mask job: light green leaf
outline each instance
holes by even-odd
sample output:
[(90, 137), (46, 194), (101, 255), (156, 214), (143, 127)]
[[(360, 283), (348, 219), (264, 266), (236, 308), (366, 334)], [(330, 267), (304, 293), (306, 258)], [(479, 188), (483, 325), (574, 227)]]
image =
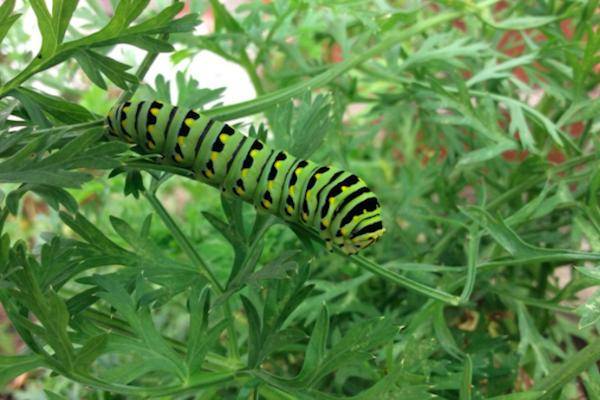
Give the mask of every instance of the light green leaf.
[(133, 75), (125, 71), (131, 68), (129, 65), (119, 62), (101, 54), (90, 50), (86, 52), (92, 63), (109, 79), (121, 88), (126, 89), (128, 88), (127, 82), (133, 83), (137, 82), (137, 78)]
[(296, 379), (301, 380), (310, 380), (318, 371), (317, 369), (325, 355), (327, 346), (327, 342), (329, 335), (329, 313), (326, 305), (322, 304), (320, 313), (316, 321), (310, 337), (310, 340), (305, 351), (304, 361), (301, 372)]
[(535, 400), (539, 398), (545, 392), (541, 391), (535, 391), (531, 390), (531, 391), (515, 393), (504, 395), (496, 396), (487, 400)]
[(521, 142), (524, 148), (535, 154), (539, 152), (535, 145), (535, 140), (533, 137), (528, 124), (525, 118), (522, 107), (520, 107), (513, 103), (508, 103), (508, 106), (510, 114), (510, 119), (509, 132), (512, 138), (518, 133)]
[(11, 14), (14, 8), (15, 0), (5, 0), (1, 6), (0, 4), (0, 43), (1, 43), (14, 22), (20, 17), (20, 14)]
[(38, 23), (38, 27), (42, 36), (42, 45), (39, 53), (39, 57), (47, 59), (53, 56), (58, 46), (58, 35), (55, 29), (52, 18), (48, 10), (44, 0), (30, 0), (30, 3), (36, 15)]
[(495, 59), (488, 61), (482, 70), (469, 79), (466, 84), (470, 87), (478, 83), (493, 79), (508, 78), (512, 73), (513, 68), (518, 66), (530, 64), (537, 58), (537, 53), (533, 52), (519, 57), (509, 59), (501, 63), (497, 63)]
[(52, 9), (52, 14), (53, 20), (54, 30), (57, 36), (57, 42), (60, 43), (63, 41), (64, 37), (66, 31), (72, 16), (77, 6), (79, 0), (53, 0)]
[(83, 107), (77, 104), (68, 102), (61, 98), (22, 87), (14, 91), (20, 94), (19, 98), (22, 99), (26, 96), (33, 102), (39, 106), (42, 110), (59, 121), (68, 124), (74, 124), (89, 121), (94, 119), (94, 115)]
[(108, 342), (108, 335), (104, 333), (99, 335), (95, 336), (89, 338), (77, 352), (76, 356), (75, 363), (76, 368), (80, 368), (83, 370), (87, 369), (104, 351)]
[(4, 355), (0, 356), (0, 387), (5, 387), (14, 378), (23, 373), (37, 369), (46, 366), (44, 359), (41, 356), (34, 354), (26, 355), (10, 356)]
[(261, 350), (261, 331), (262, 333), (261, 322), (258, 313), (254, 305), (249, 299), (242, 295), (240, 296), (248, 321), (248, 366), (253, 369), (259, 361), (258, 356)]
[(521, 30), (530, 29), (546, 25), (557, 20), (561, 18), (560, 16), (527, 16), (523, 17), (515, 17), (496, 22), (491, 19), (483, 19), (486, 23), (498, 29), (509, 30)]
[(106, 90), (107, 86), (105, 81), (102, 76), (98, 67), (92, 58), (88, 53), (88, 50), (84, 49), (75, 53), (74, 57), (78, 62), (84, 72), (90, 80), (99, 87)]
[(124, 43), (130, 44), (137, 47), (145, 50), (149, 52), (154, 52), (158, 53), (163, 52), (170, 52), (174, 51), (174, 47), (166, 41), (154, 38), (153, 37), (144, 35), (145, 36), (137, 36), (124, 39)]
[(496, 157), (500, 155), (504, 152), (508, 150), (513, 150), (518, 149), (518, 144), (513, 141), (507, 140), (499, 143), (495, 144), (476, 150), (467, 153), (461, 157), (457, 164), (457, 167), (468, 166), (486, 161)]
[(595, 266), (591, 268), (581, 267), (576, 267), (577, 270), (583, 274), (591, 278), (600, 282), (600, 266)]
[(230, 33), (243, 33), (243, 28), (237, 21), (221, 3), (219, 0), (209, 0), (215, 17), (215, 29), (219, 31), (223, 30)]
[(579, 322), (579, 329), (583, 329), (594, 325), (600, 322), (600, 289), (598, 289), (586, 302), (577, 308), (577, 311), (581, 318)]

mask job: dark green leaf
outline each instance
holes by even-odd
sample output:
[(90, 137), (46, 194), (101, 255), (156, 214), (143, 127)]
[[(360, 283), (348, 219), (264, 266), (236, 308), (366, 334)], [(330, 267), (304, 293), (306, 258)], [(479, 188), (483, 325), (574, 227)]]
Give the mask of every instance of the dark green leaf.
[(329, 313), (326, 305), (322, 304), (321, 310), (313, 328), (310, 338), (310, 340), (306, 348), (304, 361), (301, 372), (298, 376), (298, 380), (312, 379), (317, 372), (318, 367), (325, 355), (329, 333)]
[(87, 50), (81, 50), (74, 54), (75, 59), (76, 59), (84, 72), (90, 80), (99, 87), (106, 90), (107, 88), (106, 83), (100, 72), (99, 68), (94, 62), (91, 56), (89, 55)]

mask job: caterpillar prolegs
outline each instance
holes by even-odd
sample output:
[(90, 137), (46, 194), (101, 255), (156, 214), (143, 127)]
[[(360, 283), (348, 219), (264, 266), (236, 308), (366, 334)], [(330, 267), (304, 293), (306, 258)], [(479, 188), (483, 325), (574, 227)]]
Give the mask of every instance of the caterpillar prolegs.
[(310, 161), (297, 158), (284, 151), (274, 149), (256, 139), (248, 137), (224, 123), (210, 118), (195, 111), (155, 101), (122, 102), (112, 108), (106, 119), (108, 136), (137, 145), (136, 150), (146, 154), (160, 154), (163, 162), (191, 170), (197, 179), (219, 189), (223, 192), (242, 199), (258, 208), (278, 216), (287, 221), (295, 221), (318, 230), (330, 250), (335, 245), (348, 254), (353, 254), (377, 241), (384, 233), (379, 202), (362, 179), (351, 173), (332, 166), (322, 166)]

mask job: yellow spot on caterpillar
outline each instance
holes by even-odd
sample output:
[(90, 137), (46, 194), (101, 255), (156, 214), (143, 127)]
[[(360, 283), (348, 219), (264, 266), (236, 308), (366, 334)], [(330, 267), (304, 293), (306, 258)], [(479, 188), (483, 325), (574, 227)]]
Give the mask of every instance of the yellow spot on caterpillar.
[(148, 125), (147, 129), (148, 133), (152, 134), (155, 128), (155, 125)]
[(293, 207), (292, 207), (288, 205), (286, 208), (287, 212), (290, 214), (292, 214), (293, 210)]
[(281, 161), (277, 161), (274, 163), (274, 167), (277, 169), (279, 169), (281, 166), (282, 162)]
[(183, 136), (179, 136), (177, 140), (180, 146), (184, 146), (183, 145), (185, 141), (185, 137)]
[(155, 116), (157, 116), (159, 114), (160, 110), (157, 108), (151, 108), (150, 111), (151, 114)]
[(359, 216), (354, 216), (353, 219), (353, 221), (357, 221), (359, 218)]
[(126, 127), (127, 121), (126, 119), (125, 119), (121, 121), (121, 125), (124, 129)]
[(213, 151), (211, 154), (211, 160), (216, 161), (217, 157), (218, 159), (218, 154), (220, 153)]
[(129, 111), (130, 107), (131, 106), (126, 106), (124, 107), (123, 107), (122, 111), (126, 113)]
[(246, 169), (242, 169), (241, 173), (242, 177), (246, 177), (248, 173), (249, 169), (245, 168)]
[(271, 207), (271, 202), (267, 200), (263, 200), (262, 203), (263, 207), (267, 209)]
[(273, 180), (269, 180), (271, 181), (268, 181), (268, 189), (271, 190), (272, 190), (274, 185), (274, 181)]
[(214, 175), (212, 171), (208, 170), (207, 171), (206, 169), (205, 174), (208, 178), (212, 178)]
[(323, 225), (326, 227), (328, 227), (330, 223), (329, 220), (325, 219), (323, 220), (322, 221)]
[(289, 187), (289, 194), (292, 196), (294, 196), (295, 192), (295, 185), (293, 185)]
[(346, 236), (347, 232), (348, 231), (344, 228), (341, 228), (340, 231), (342, 235), (342, 236)]
[(229, 138), (229, 135), (225, 134), (220, 134), (219, 137), (220, 141), (224, 143), (226, 143)]
[(156, 147), (154, 143), (155, 142), (149, 141), (147, 141), (147, 144), (148, 148), (153, 149)]
[(335, 202), (335, 198), (334, 197), (330, 197), (329, 199), (329, 203), (332, 204)]
[(309, 200), (311, 196), (311, 190), (308, 190), (306, 193), (306, 199)]
[(236, 193), (240, 196), (242, 196), (245, 192), (244, 190), (239, 187), (235, 187), (235, 189), (234, 189)]
[(250, 155), (253, 159), (258, 153), (258, 150), (254, 149), (256, 150), (252, 150), (250, 151)]
[(187, 126), (190, 127), (194, 124), (195, 120), (192, 118), (186, 118), (188, 119), (184, 119), (186, 120), (184, 121)]
[(302, 216), (303, 221), (307, 221), (308, 219), (308, 215), (304, 212), (303, 211)]
[(298, 168), (295, 170), (295, 174), (298, 175), (302, 172), (303, 168)]
[(315, 173), (315, 178), (318, 179), (320, 178), (322, 174), (321, 173), (317, 173), (316, 175)]
[(346, 186), (342, 186), (341, 189), (343, 193), (345, 191), (349, 188)]
[(179, 154), (175, 154), (174, 159), (178, 162), (182, 162), (183, 160), (183, 159)]

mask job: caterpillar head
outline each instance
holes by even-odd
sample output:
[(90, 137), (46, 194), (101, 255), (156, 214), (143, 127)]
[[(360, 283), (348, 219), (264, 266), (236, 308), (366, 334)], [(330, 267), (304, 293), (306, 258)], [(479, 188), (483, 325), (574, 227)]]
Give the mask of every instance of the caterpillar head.
[(333, 243), (338, 245), (343, 252), (350, 255), (354, 254), (378, 241), (385, 232), (381, 215), (381, 209), (379, 203), (376, 198), (372, 197), (371, 198), (352, 209), (347, 217), (352, 221), (339, 229)]
[(354, 254), (378, 241), (385, 232), (381, 216), (379, 207), (374, 215), (367, 216), (354, 226), (354, 227), (348, 236), (344, 240), (342, 247), (343, 251), (348, 254)]

